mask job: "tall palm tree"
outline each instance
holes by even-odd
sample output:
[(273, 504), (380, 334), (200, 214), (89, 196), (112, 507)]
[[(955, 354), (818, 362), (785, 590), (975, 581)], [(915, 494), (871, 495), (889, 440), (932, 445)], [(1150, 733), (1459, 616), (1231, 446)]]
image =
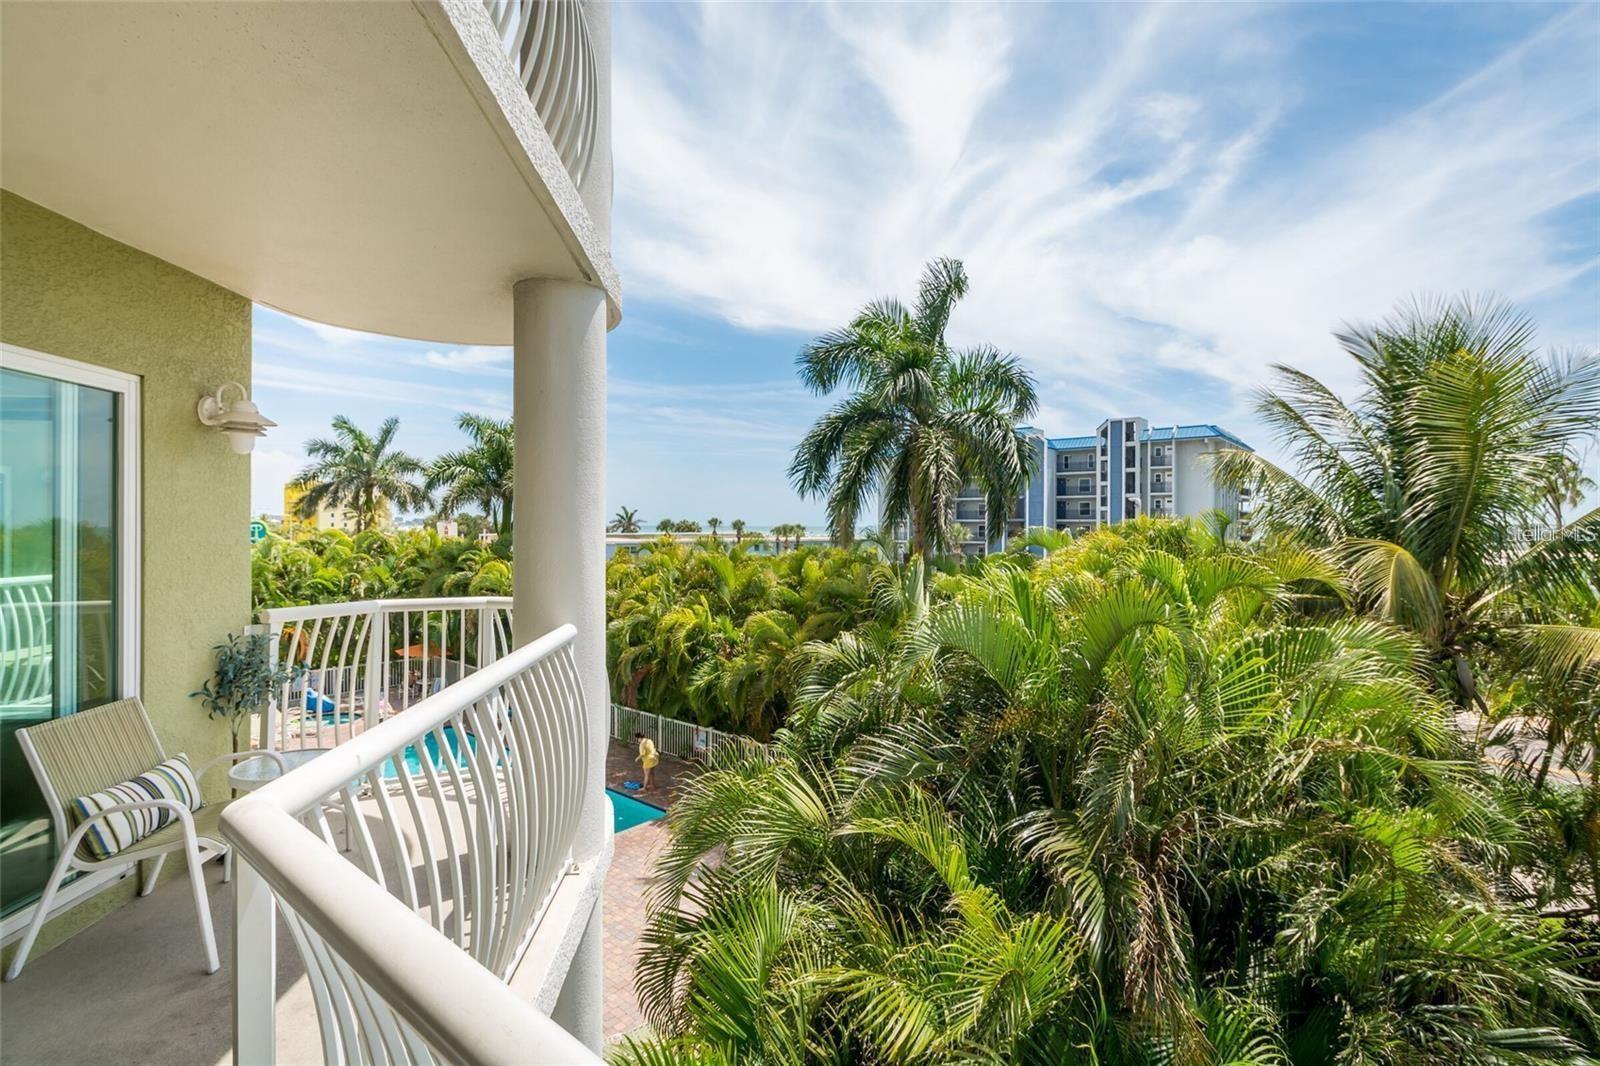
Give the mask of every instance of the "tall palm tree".
[(830, 530), (838, 544), (851, 544), (860, 512), (874, 496), (883, 500), (882, 523), (891, 527), (908, 519), (913, 552), (942, 555), (958, 546), (962, 535), (954, 522), (955, 498), (966, 483), (975, 483), (987, 497), (989, 515), (1004, 515), (1029, 474), (1030, 450), (1016, 426), (1034, 413), (1037, 401), (1033, 380), (1014, 358), (988, 345), (953, 351), (944, 339), (951, 312), (968, 287), (966, 272), (958, 260), (938, 258), (926, 268), (913, 309), (890, 297), (866, 305), (847, 327), (816, 338), (797, 359), (802, 382), (819, 396), (845, 386), (852, 393), (823, 415), (799, 443), (788, 475), (803, 497), (826, 497)]
[(470, 413), (461, 413), (455, 423), (471, 440), (469, 447), (440, 455), (429, 465), (426, 486), (429, 492), (440, 493), (438, 506), (441, 513), (454, 513), (464, 504), (474, 504), (482, 509), (488, 521), (503, 538), (510, 533), (512, 519), (514, 436), (512, 422)]
[(296, 477), (296, 483), (306, 487), (298, 507), (301, 518), (310, 518), (324, 505), (343, 508), (355, 516), (358, 533), (374, 527), (381, 502), (386, 500), (401, 510), (413, 510), (426, 505), (430, 496), (422, 481), (425, 470), (423, 462), (391, 446), (400, 421), (393, 416), (384, 421), (376, 434), (368, 434), (341, 414), (332, 420), (333, 438), (313, 438), (304, 447), (311, 461)]
[(1550, 540), (1529, 546), (1529, 531), (1540, 525), (1554, 463), (1581, 450), (1600, 428), (1600, 359), (1593, 354), (1544, 357), (1533, 348), (1534, 323), (1504, 303), (1463, 297), (1452, 301), (1414, 301), (1379, 325), (1346, 327), (1336, 338), (1358, 366), (1365, 389), (1352, 405), (1307, 373), (1278, 366), (1279, 387), (1261, 392), (1256, 410), (1276, 432), (1302, 473), (1298, 478), (1255, 453), (1233, 449), (1215, 457), (1218, 481), (1257, 492), (1252, 524), (1309, 536), (1333, 548), (1353, 570), (1369, 603), (1378, 613), (1419, 633), (1433, 651), (1444, 684), (1462, 704), (1482, 703), (1470, 652), (1488, 638), (1512, 588), (1536, 596), (1542, 586), (1563, 583), (1574, 573), (1600, 573), (1600, 512), (1591, 511)]
[(618, 509), (606, 531), (617, 533), (636, 533), (640, 531), (640, 525), (637, 513), (634, 509), (625, 506)]
[(1545, 504), (1549, 508), (1557, 532), (1564, 528), (1564, 508), (1575, 507), (1581, 504), (1586, 495), (1596, 489), (1596, 482), (1585, 474), (1577, 461), (1569, 455), (1563, 454), (1553, 459), (1545, 480)]
[(746, 524), (743, 519), (735, 519), (730, 523), (730, 527), (734, 533), (736, 546), (742, 544)]
[(657, 532), (669, 534), (673, 532), (677, 529), (678, 523), (669, 518), (664, 518), (658, 522), (656, 528)]
[(707, 525), (713, 538), (716, 538), (719, 530), (722, 524), (722, 520), (718, 517), (714, 516), (707, 520)]

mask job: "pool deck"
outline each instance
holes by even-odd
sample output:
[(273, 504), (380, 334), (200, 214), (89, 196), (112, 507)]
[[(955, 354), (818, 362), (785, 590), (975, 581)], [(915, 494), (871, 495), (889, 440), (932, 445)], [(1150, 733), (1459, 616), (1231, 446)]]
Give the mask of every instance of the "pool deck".
[(660, 764), (656, 768), (656, 787), (653, 791), (631, 790), (624, 787), (625, 780), (642, 781), (643, 771), (637, 761), (636, 748), (613, 739), (608, 750), (606, 769), (606, 787), (659, 807), (669, 808), (676, 799), (694, 768), (692, 764), (668, 755), (662, 755)]
[[(604, 1030), (607, 1041), (639, 1029), (645, 1023), (634, 990), (633, 973), (645, 922), (644, 902), (655, 857), (667, 839), (663, 820), (640, 824), (617, 835), (611, 867), (608, 872), (604, 900)], [(660, 807), (669, 808), (694, 770), (690, 763), (665, 755), (656, 771), (657, 788), (650, 793), (623, 789), (623, 781), (642, 779), (634, 748), (613, 740), (607, 754), (607, 787)]]

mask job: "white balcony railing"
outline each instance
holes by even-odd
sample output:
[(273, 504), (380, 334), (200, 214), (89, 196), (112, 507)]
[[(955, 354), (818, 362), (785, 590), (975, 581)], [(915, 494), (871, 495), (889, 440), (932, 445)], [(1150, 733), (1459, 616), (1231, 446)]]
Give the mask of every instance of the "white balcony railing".
[(55, 605), (52, 574), (0, 577), (0, 707), (48, 705), (52, 691)]
[(274, 1062), (275, 912), (281, 912), (308, 974), (327, 1063), (597, 1062), (595, 1055), (506, 987), (523, 958), (547, 907), (569, 870), (585, 792), (588, 756), (587, 707), (573, 653), (574, 628), (567, 625), (485, 666), (231, 805), (223, 816), (224, 833), (237, 853), (235, 1062)]
[(258, 616), (268, 634), (274, 662), (297, 667), (298, 676), (281, 690), (265, 714), (259, 736), (261, 746), (278, 750), (334, 747), (503, 657), (511, 646), (511, 599), (502, 597), (455, 598), (375, 600), (264, 610)]
[[(84, 600), (58, 599), (52, 573), (0, 577), (0, 719), (14, 712), (30, 718), (55, 703), (75, 707), (86, 684), (97, 692), (106, 664), (112, 660), (114, 604), (110, 599)], [(81, 675), (67, 667), (76, 662)]]
[(581, 184), (589, 166), (595, 144), (599, 103), (599, 82), (592, 41), (581, 0), (484, 0), (484, 5), (501, 36), (502, 43), (574, 185)]

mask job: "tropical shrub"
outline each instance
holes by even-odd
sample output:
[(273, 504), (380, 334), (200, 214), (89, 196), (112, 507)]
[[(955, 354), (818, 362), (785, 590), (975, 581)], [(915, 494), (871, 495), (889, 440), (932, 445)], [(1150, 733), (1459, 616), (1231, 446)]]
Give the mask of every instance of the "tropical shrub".
[(1426, 669), (1428, 647), (1404, 628), (1344, 611), (1350, 580), (1324, 557), (1276, 539), (1240, 549), (1198, 522), (1144, 522), (1092, 533), (1034, 566), (1017, 556), (938, 581), (940, 595), (916, 592), (894, 626), (862, 627), (792, 653), (789, 715), (767, 748), (721, 749), (672, 810), (636, 980), (655, 1037), (620, 1049), (617, 1062), (1501, 1062), (1574, 1056), (1597, 1037), (1596, 985), (1582, 974), (1581, 924), (1537, 916), (1518, 881), (1539, 841), (1527, 808), (1474, 760)]
[(690, 546), (664, 536), (640, 550), (620, 549), (607, 565), (608, 657), (615, 700), (657, 713), (763, 737), (783, 720), (789, 701), (789, 663), (795, 651), (807, 641), (830, 638), (873, 617), (873, 581), (882, 565), (873, 554), (841, 549), (803, 548), (772, 557), (750, 553), (759, 540), (746, 532), (740, 542), (704, 538)]
[(508, 546), (499, 541), (486, 547), (465, 538), (442, 538), (432, 530), (391, 532), (369, 531), (352, 536), (332, 529), (292, 540), (272, 535), (255, 546), (252, 556), (252, 596), (255, 609), (383, 598), (483, 595), (509, 596), (513, 590)]

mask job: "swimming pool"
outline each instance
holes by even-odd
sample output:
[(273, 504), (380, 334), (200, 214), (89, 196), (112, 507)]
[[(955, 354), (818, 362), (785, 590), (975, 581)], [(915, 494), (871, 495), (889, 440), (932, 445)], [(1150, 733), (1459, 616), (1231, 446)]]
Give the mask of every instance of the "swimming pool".
[[(451, 755), (456, 756), (456, 766), (465, 766), (467, 753), (476, 750), (476, 737), (469, 734), (467, 738), (468, 752), (463, 752), (453, 727), (446, 725), (442, 730)], [(441, 758), (439, 745), (434, 733), (427, 733), (424, 738), (424, 744), (431, 766), (441, 773), (449, 773), (445, 763)], [(414, 776), (422, 773), (422, 766), (416, 745), (410, 745), (405, 749), (404, 756), (408, 774)], [(395, 778), (396, 763), (392, 758), (384, 763), (382, 777)]]
[(666, 812), (662, 809), (636, 799), (623, 793), (608, 788), (606, 791), (613, 810), (614, 831), (619, 832), (664, 817)]

